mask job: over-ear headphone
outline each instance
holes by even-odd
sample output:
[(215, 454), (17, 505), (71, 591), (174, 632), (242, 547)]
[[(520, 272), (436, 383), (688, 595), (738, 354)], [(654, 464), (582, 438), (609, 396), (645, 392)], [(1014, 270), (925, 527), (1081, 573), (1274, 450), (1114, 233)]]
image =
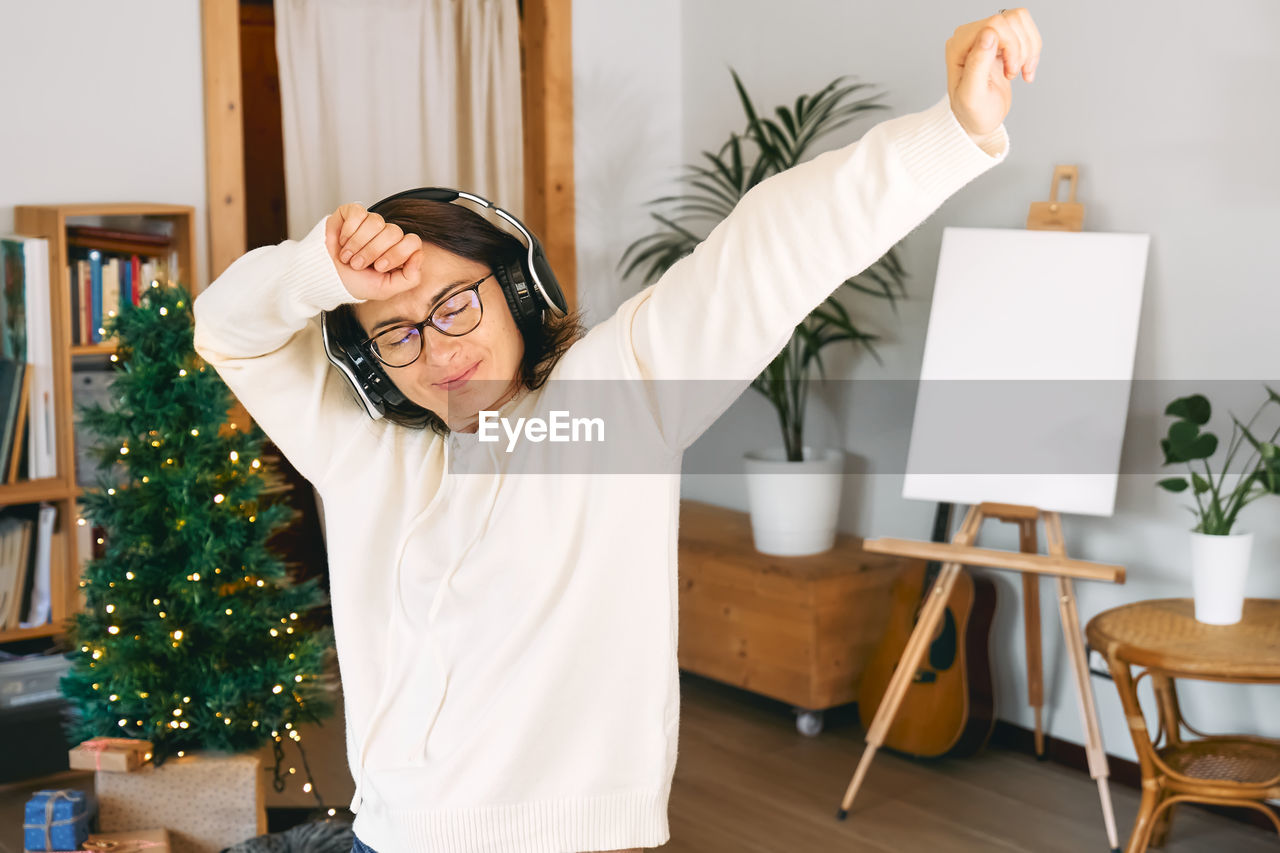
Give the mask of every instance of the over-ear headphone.
[[(511, 224), (519, 233), (526, 251), (514, 260), (495, 264), (493, 271), (517, 325), (522, 334), (544, 323), (546, 310), (557, 318), (567, 313), (566, 298), (551, 269), (539, 240), (519, 219), (485, 199), (467, 192), (439, 187), (424, 187), (399, 192), (370, 206), (368, 211), (377, 213), (390, 202), (403, 199), (420, 199), (448, 203), (465, 200), (479, 205)], [(326, 355), (348, 380), (374, 420), (384, 416), (387, 405), (403, 405), (407, 400), (371, 352), (372, 345), (356, 346), (335, 339), (328, 322), (327, 311), (321, 315), (322, 336)]]

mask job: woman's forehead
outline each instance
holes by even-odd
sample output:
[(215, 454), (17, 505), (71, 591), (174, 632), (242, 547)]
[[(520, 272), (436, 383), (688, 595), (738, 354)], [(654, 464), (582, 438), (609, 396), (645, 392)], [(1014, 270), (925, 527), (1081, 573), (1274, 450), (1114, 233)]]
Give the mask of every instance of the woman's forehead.
[(453, 288), (473, 283), (488, 273), (490, 269), (483, 263), (462, 259), (464, 266), (437, 267), (428, 271), (424, 262), (422, 283), (384, 300), (372, 299), (353, 305), (357, 317), (365, 327), (366, 331), (381, 323), (398, 318), (410, 322), (416, 322), (423, 319), (440, 298)]

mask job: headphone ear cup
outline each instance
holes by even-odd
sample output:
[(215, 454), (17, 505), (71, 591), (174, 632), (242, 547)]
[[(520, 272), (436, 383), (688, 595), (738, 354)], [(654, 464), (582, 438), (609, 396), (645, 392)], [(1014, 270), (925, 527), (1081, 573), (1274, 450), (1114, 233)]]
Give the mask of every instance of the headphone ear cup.
[(345, 352), (356, 368), (356, 372), (369, 397), (381, 408), (386, 405), (403, 405), (407, 400), (382, 367), (370, 353), (358, 347), (344, 347)]
[(541, 296), (557, 316), (562, 316), (567, 313), (567, 301), (559, 284), (543, 252), (540, 244), (535, 244), (532, 254), (532, 264), (537, 283), (541, 288)]
[(351, 346), (334, 333), (328, 311), (322, 317), (322, 331), (326, 353), (361, 398), (373, 409), (370, 413), (374, 418), (383, 416), (387, 405), (403, 405), (407, 399), (373, 357), (357, 346)]
[(495, 265), (494, 274), (500, 285), (517, 325), (523, 328), (540, 321), (540, 312), (537, 308), (523, 266), (517, 262), (505, 262)]

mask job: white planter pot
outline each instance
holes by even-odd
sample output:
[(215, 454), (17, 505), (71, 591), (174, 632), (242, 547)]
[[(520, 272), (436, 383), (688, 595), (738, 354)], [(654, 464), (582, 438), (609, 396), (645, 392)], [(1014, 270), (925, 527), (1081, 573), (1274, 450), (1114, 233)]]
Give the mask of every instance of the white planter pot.
[(784, 449), (775, 449), (746, 453), (744, 459), (754, 546), (762, 553), (786, 556), (795, 556), (819, 553), (834, 547), (844, 453), (839, 450), (816, 451), (807, 447), (803, 449), (804, 462), (787, 462)]
[(1196, 619), (1204, 624), (1228, 625), (1240, 622), (1253, 541), (1253, 532), (1245, 532), (1222, 535), (1209, 535), (1191, 532), (1190, 555)]

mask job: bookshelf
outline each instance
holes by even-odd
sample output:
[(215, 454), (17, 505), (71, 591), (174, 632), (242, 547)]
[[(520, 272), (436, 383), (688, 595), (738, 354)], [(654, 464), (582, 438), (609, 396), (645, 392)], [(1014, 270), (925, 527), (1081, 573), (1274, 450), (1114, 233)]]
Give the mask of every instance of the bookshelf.
[[(72, 364), (80, 360), (108, 360), (115, 347), (109, 343), (82, 345), (72, 339), (71, 286), (67, 269), (69, 248), (88, 245), (87, 241), (71, 238), (66, 229), (80, 220), (102, 218), (102, 223), (135, 222), (140, 219), (171, 229), (171, 242), (165, 252), (176, 252), (177, 270), (169, 270), (171, 279), (182, 282), (195, 295), (195, 212), (192, 206), (140, 203), (21, 205), (14, 208), (14, 230), (23, 236), (42, 237), (49, 241), (54, 387), (54, 411), (57, 425), (56, 438), (57, 477), (0, 485), (0, 506), (46, 502), (58, 507), (51, 549), (51, 622), (41, 626), (0, 631), (0, 645), (35, 638), (64, 635), (67, 620), (83, 606), (84, 598), (80, 591), (76, 528), (79, 517), (77, 502), (83, 490), (76, 482)], [(93, 249), (156, 255), (156, 245), (104, 239), (91, 241)]]

